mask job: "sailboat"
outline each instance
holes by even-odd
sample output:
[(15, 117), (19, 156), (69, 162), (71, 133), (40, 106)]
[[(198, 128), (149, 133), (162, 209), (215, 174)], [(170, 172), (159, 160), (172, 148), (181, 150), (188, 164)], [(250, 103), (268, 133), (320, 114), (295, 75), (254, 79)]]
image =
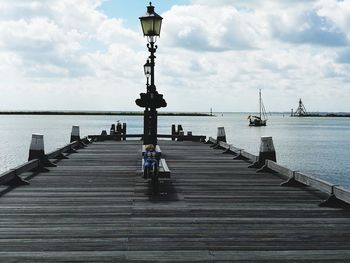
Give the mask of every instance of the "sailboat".
[(248, 116), (249, 122), (249, 126), (266, 126), (267, 116), (266, 111), (264, 105), (262, 101), (261, 94), (261, 89), (259, 89), (259, 116), (255, 116), (251, 115)]

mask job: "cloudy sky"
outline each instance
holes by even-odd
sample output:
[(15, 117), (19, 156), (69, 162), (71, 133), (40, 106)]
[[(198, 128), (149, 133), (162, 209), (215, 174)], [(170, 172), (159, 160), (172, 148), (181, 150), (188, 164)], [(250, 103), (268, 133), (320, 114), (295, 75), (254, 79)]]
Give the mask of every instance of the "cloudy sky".
[[(268, 111), (289, 111), (296, 106), (300, 97), (309, 111), (350, 111), (350, 1), (330, 0), (309, 1), (305, 0), (262, 1), (258, 0), (158, 0), (153, 2), (158, 13), (164, 17), (161, 38), (157, 41), (156, 78), (157, 90), (163, 94), (168, 103), (167, 111), (208, 111), (211, 107), (216, 111), (253, 111), (257, 109), (258, 90), (262, 89), (264, 102)], [(138, 17), (144, 14), (149, 1), (134, 0), (0, 0), (0, 85), (1, 97), (0, 110), (141, 110), (134, 102), (140, 92), (144, 92), (146, 79), (143, 73), (143, 65), (147, 59), (146, 40), (142, 35)]]

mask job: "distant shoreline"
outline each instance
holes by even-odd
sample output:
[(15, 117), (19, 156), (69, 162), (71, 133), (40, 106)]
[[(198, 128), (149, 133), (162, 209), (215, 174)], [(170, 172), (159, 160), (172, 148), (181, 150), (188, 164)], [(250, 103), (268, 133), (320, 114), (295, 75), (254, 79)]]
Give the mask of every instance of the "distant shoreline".
[(332, 113), (328, 113), (326, 114), (310, 114), (298, 116), (290, 116), (293, 117), (299, 118), (312, 117), (350, 117), (350, 114), (342, 114)]
[[(78, 111), (25, 111), (2, 111), (4, 112), (0, 112), (0, 115), (86, 115), (90, 116), (95, 115), (115, 116), (119, 115), (126, 116), (143, 116), (143, 112), (108, 112)], [(159, 117), (160, 116), (211, 116), (210, 114), (193, 112), (158, 112)]]

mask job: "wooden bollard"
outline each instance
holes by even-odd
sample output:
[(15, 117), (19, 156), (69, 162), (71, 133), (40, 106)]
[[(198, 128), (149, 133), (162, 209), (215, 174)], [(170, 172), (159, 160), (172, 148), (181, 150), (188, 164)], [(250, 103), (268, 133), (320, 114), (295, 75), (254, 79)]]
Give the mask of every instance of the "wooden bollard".
[(184, 139), (184, 132), (182, 129), (180, 132), (179, 130), (179, 135), (177, 140), (179, 141), (183, 141)]
[(117, 133), (121, 133), (122, 131), (122, 125), (118, 120), (116, 127), (116, 131)]
[(122, 129), (123, 131), (121, 123), (118, 121), (116, 127), (116, 140), (118, 141), (122, 140), (121, 139)]
[(174, 135), (176, 135), (176, 128), (175, 124), (172, 124), (171, 131), (172, 138), (171, 138), (174, 142), (175, 138)]
[(220, 141), (224, 142), (228, 142), (226, 140), (226, 136), (224, 127), (218, 127), (217, 130), (217, 144)]
[(274, 146), (272, 137), (270, 136), (262, 136), (261, 139), (259, 154), (258, 161), (257, 161), (248, 167), (251, 168), (261, 168), (265, 165), (265, 161), (267, 160), (271, 160), (275, 162), (276, 162), (276, 154)]
[(187, 140), (192, 141), (192, 131), (187, 131)]
[[(84, 148), (86, 146), (85, 142), (82, 141), (80, 137), (80, 127), (78, 126), (72, 126), (71, 136), (70, 141), (71, 143), (75, 141), (77, 141), (80, 143), (77, 146), (77, 148)], [(73, 149), (73, 153), (75, 150), (76, 149)], [(87, 142), (88, 142), (88, 140), (84, 140)]]
[(44, 148), (44, 140), (43, 135), (39, 134), (32, 134), (31, 144), (30, 145), (28, 161), (30, 161), (34, 159), (43, 159), (45, 155)]
[(265, 164), (265, 160), (271, 160), (275, 162), (276, 162), (276, 154), (274, 146), (272, 137), (270, 136), (263, 136), (262, 135), (261, 140), (259, 155), (259, 162), (263, 164)]
[(225, 142), (226, 142), (226, 136), (224, 127), (218, 127), (217, 130), (217, 134), (216, 143), (211, 145), (210, 147), (214, 148), (215, 149), (220, 149), (222, 148), (219, 143), (220, 141)]
[(49, 161), (45, 154), (44, 147), (44, 136), (41, 134), (32, 134), (31, 144), (30, 145), (28, 161), (35, 160), (33, 159), (38, 159), (40, 162), (40, 168), (46, 171), (48, 169), (44, 169), (44, 167), (53, 167), (58, 166)]
[(106, 130), (102, 130), (101, 134), (98, 138), (98, 141), (104, 141), (105, 140), (107, 135), (107, 131)]
[(70, 142), (79, 141), (80, 141), (80, 127), (78, 126), (72, 126), (72, 128)]
[(126, 136), (127, 124), (125, 123), (123, 123), (122, 130), (123, 138), (124, 142), (126, 140)]
[(114, 135), (115, 133), (115, 124), (112, 124), (110, 130), (110, 135)]

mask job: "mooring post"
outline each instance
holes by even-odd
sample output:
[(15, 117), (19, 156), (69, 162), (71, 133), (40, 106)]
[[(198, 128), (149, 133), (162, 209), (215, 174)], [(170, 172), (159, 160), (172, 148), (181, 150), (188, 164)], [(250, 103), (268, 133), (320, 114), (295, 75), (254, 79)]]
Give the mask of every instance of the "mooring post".
[(183, 141), (184, 139), (184, 132), (185, 131), (181, 130), (179, 132), (177, 141)]
[(110, 130), (110, 135), (114, 135), (115, 133), (115, 124), (112, 124)]
[(261, 142), (260, 147), (258, 161), (247, 167), (251, 168), (255, 168), (259, 169), (261, 168), (265, 165), (265, 161), (267, 160), (271, 160), (275, 162), (276, 162), (276, 154), (274, 146), (272, 137), (270, 136), (262, 136), (261, 138)]
[(30, 145), (28, 161), (30, 161), (34, 159), (43, 159), (45, 155), (44, 148), (44, 142), (43, 135), (39, 134), (32, 134), (31, 144)]
[(186, 139), (192, 141), (192, 131), (187, 131), (187, 136), (188, 138)]
[(58, 166), (49, 161), (45, 154), (44, 149), (44, 136), (41, 134), (32, 134), (31, 144), (30, 145), (28, 161), (30, 161), (34, 159), (38, 159), (40, 163), (40, 168), (49, 167), (54, 167)]
[(175, 139), (174, 135), (176, 135), (176, 128), (175, 124), (172, 124), (171, 131), (172, 138), (171, 138), (173, 142)]
[(121, 123), (118, 121), (116, 127), (116, 139), (117, 141), (121, 141), (121, 136), (123, 128), (122, 127)]
[(218, 127), (217, 134), (217, 142), (221, 141), (223, 142), (227, 142), (226, 139), (225, 128), (223, 127)]
[(116, 130), (117, 132), (121, 132), (122, 130), (122, 124), (118, 121), (116, 126)]
[(70, 142), (79, 141), (80, 141), (80, 127), (78, 126), (72, 126), (71, 135)]
[(217, 130), (217, 135), (216, 144), (211, 145), (210, 147), (214, 148), (215, 149), (221, 148), (219, 144), (220, 140), (222, 142), (226, 142), (226, 138), (225, 129), (224, 127), (218, 127)]
[(104, 141), (107, 135), (107, 131), (106, 130), (102, 130), (101, 134), (99, 138), (100, 141)]
[(80, 127), (76, 125), (72, 126), (71, 136), (70, 141), (71, 143), (75, 141), (78, 141), (79, 142), (77, 146), (79, 148), (83, 148), (87, 146), (81, 139), (80, 134)]
[(123, 138), (124, 142), (126, 140), (126, 136), (127, 124), (125, 123), (124, 122), (122, 128)]

